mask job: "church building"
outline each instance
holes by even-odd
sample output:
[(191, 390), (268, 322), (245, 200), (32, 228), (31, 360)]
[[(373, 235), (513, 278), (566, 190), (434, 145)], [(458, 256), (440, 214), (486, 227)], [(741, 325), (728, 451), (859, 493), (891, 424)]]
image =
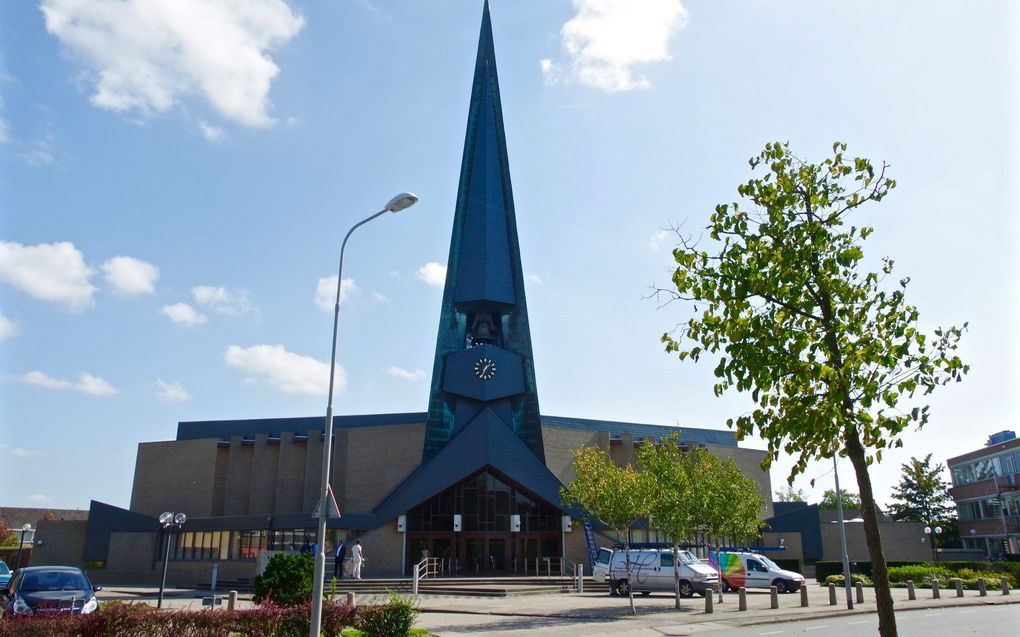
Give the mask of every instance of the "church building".
[[(426, 412), (336, 416), (329, 425), (334, 438), (331, 485), (342, 515), (328, 520), (329, 548), (337, 541), (360, 538), (365, 548), (365, 577), (404, 576), (423, 555), (442, 558), (446, 572), (465, 575), (534, 574), (535, 564), (558, 571), (564, 560), (588, 565), (591, 546), (616, 540), (588, 533), (590, 528), (560, 501), (560, 487), (572, 479), (570, 464), (575, 450), (595, 444), (609, 451), (618, 463), (634, 462), (634, 448), (679, 431), (681, 442), (732, 459), (756, 482), (765, 505), (761, 518), (772, 517), (770, 479), (760, 467), (765, 451), (739, 448), (733, 432), (542, 415), (529, 322), (488, 3), (482, 18), (428, 405)], [(159, 582), (167, 538), (157, 519), (162, 511), (186, 512), (188, 521), (170, 535), (170, 581), (180, 584), (208, 582), (212, 563), (218, 564), (220, 580), (251, 580), (272, 551), (295, 551), (314, 540), (325, 429), (323, 417), (180, 422), (175, 440), (139, 443), (129, 510), (93, 501), (81, 546), (83, 561), (96, 581)]]

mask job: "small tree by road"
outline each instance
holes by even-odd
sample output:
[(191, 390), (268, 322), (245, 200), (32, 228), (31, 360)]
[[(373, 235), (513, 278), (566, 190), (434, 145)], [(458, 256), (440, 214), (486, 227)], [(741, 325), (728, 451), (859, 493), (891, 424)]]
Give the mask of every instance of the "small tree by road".
[(631, 614), (636, 614), (633, 593), (629, 545), (630, 531), (637, 522), (648, 514), (650, 491), (647, 478), (630, 465), (620, 467), (614, 464), (608, 453), (600, 448), (592, 446), (577, 450), (572, 461), (572, 468), (576, 477), (561, 489), (561, 500), (567, 506), (577, 505), (586, 511), (594, 519), (614, 530), (623, 541), (625, 556), (625, 566), (628, 583), (627, 590)]
[(923, 427), (929, 416), (927, 406), (906, 404), (918, 394), (925, 397), (941, 385), (960, 380), (969, 369), (956, 354), (962, 328), (936, 329), (930, 337), (919, 329), (919, 310), (906, 302), (907, 276), (890, 286), (886, 284), (894, 269), (893, 260), (884, 258), (879, 272), (865, 269), (863, 243), (874, 229), (850, 223), (850, 217), (864, 204), (882, 201), (897, 184), (867, 159), (845, 157), (846, 145), (836, 142), (831, 157), (819, 163), (806, 162), (793, 154), (787, 144), (771, 143), (749, 162), (752, 170), (764, 169), (764, 174), (738, 186), (737, 192), (744, 201), (718, 205), (708, 221), (707, 236), (713, 243), (711, 252), (683, 235), (675, 252), (674, 290), (660, 290), (671, 300), (692, 301), (695, 309), (690, 318), (662, 338), (668, 352), (696, 361), (707, 353), (715, 358), (716, 396), (731, 390), (750, 393), (756, 408), (729, 421), (739, 437), (755, 434), (767, 441), (766, 467), (783, 452), (796, 460), (790, 478), (804, 471), (809, 462), (844, 455), (853, 465), (862, 502), (863, 525), (873, 569), (881, 636), (896, 636), (896, 625), (869, 466), (881, 458), (883, 448), (901, 446), (900, 435), (909, 426)]
[(944, 541), (956, 535), (955, 510), (949, 491), (949, 483), (942, 477), (946, 468), (940, 464), (931, 465), (932, 454), (928, 453), (922, 460), (912, 456), (909, 462), (900, 466), (902, 472), (899, 484), (893, 490), (893, 501), (889, 508), (892, 518), (898, 521), (916, 521), (925, 523), (927, 527), (934, 529), (938, 527), (944, 530), (942, 534), (930, 533), (931, 548), (933, 559), (937, 559), (937, 543)]
[(661, 444), (641, 444), (637, 450), (637, 458), (642, 471), (647, 474), (654, 496), (650, 498), (647, 514), (650, 525), (672, 544), (673, 557), (675, 608), (680, 609), (680, 597), (679, 555), (680, 545), (695, 534), (702, 512), (708, 508), (706, 502), (711, 493), (700, 482), (699, 470), (701, 466), (698, 450), (681, 448), (678, 434), (663, 438)]

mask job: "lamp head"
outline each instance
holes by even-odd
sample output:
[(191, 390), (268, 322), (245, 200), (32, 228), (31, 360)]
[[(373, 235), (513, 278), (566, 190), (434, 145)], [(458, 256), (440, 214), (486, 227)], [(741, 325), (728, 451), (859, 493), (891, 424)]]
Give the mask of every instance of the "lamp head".
[(924, 532), (927, 534), (931, 534), (932, 530), (933, 529), (929, 526), (927, 526), (924, 528)]
[(174, 517), (174, 523), (179, 525), (183, 525), (186, 521), (187, 517), (185, 513), (177, 513)]
[(416, 194), (404, 192), (406, 193), (401, 193), (391, 199), (385, 206), (385, 210), (395, 213), (410, 207), (417, 203), (419, 199)]
[(23, 526), (23, 530), (27, 532), (32, 530), (32, 527), (30, 523), (25, 523)]
[(173, 512), (162, 512), (159, 517), (159, 523), (164, 526), (170, 524), (173, 520)]

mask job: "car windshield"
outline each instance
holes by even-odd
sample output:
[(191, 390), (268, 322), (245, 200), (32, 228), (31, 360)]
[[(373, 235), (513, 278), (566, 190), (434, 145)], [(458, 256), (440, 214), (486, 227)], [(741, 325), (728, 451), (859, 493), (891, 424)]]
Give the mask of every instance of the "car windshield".
[(766, 557), (758, 555), (758, 559), (773, 570), (782, 570), (777, 564)]
[(0, 574), (5, 575), (9, 574), (10, 570), (8, 566), (2, 561), (0, 561)]
[(689, 551), (685, 550), (679, 552), (679, 562), (686, 565), (699, 564), (700, 560)]
[(20, 587), (20, 591), (27, 592), (76, 590), (83, 590), (90, 588), (84, 576), (80, 573), (65, 571), (26, 572)]

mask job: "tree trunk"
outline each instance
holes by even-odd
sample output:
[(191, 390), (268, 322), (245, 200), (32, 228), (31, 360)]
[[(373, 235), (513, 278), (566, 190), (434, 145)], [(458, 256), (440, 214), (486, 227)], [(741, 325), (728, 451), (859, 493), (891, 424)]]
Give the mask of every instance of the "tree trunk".
[(629, 530), (628, 528), (624, 543), (625, 559), (625, 568), (628, 584), (628, 592), (630, 611), (629, 611), (631, 615), (636, 615), (636, 608), (634, 603), (633, 588), (633, 579), (631, 569), (631, 564), (629, 552)]
[(872, 566), (872, 576), (879, 620), (879, 634), (883, 637), (897, 637), (897, 630), (886, 562), (882, 545), (878, 521), (878, 513), (866, 460), (866, 453), (856, 430), (847, 433), (847, 452), (855, 470), (860, 494), (864, 530)]
[(681, 604), (679, 580), (680, 580), (679, 569), (679, 548), (678, 544), (674, 543), (672, 548), (673, 556), (674, 583), (675, 603), (675, 610), (681, 610)]

